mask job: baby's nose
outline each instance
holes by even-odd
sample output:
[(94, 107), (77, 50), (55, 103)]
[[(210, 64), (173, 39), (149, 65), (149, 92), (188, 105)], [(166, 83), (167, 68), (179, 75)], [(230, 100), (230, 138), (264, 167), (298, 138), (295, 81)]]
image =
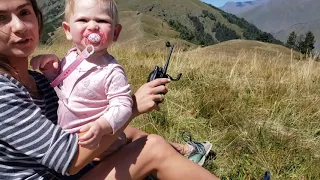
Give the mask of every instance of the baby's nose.
[(93, 30), (98, 30), (99, 28), (98, 23), (95, 21), (90, 21), (89, 24), (88, 29)]

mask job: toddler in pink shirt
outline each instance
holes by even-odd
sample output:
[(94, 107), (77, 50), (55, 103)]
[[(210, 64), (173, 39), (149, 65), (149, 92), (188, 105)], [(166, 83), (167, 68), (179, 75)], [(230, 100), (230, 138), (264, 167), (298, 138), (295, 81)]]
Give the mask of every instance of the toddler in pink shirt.
[(58, 120), (58, 124), (65, 130), (71, 133), (80, 132), (87, 132), (79, 138), (79, 144), (96, 148), (102, 136), (116, 132), (130, 119), (132, 112), (132, 101), (130, 89), (125, 72), (113, 56), (108, 53), (108, 48), (112, 43), (118, 39), (122, 27), (119, 23), (117, 8), (114, 0), (66, 0), (65, 21), (62, 25), (64, 29), (67, 39), (74, 42), (75, 47), (71, 49), (63, 59), (59, 62), (53, 55), (46, 55), (40, 56), (30, 61), (34, 69), (40, 69), (47, 78), (52, 81), (62, 72), (68, 68), (88, 46), (93, 47), (94, 53), (89, 57), (81, 62), (58, 86), (56, 90), (59, 97)]

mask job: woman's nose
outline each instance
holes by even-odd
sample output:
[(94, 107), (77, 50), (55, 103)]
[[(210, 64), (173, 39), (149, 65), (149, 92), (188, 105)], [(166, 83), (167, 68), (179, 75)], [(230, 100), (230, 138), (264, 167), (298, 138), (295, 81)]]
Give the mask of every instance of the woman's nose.
[(21, 33), (25, 32), (27, 28), (25, 24), (20, 18), (15, 15), (13, 15), (12, 18), (12, 32), (17, 33)]
[(89, 30), (98, 30), (99, 28), (98, 23), (95, 21), (90, 21), (88, 27)]

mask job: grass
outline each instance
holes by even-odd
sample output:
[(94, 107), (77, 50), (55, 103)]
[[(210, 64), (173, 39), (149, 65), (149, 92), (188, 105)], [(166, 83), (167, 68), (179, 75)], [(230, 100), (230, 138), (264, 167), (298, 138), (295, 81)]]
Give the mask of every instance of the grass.
[[(290, 51), (277, 52), (278, 55), (256, 51), (246, 47), (241, 41), (233, 41), (240, 44), (231, 49), (219, 49), (214, 53), (215, 46), (210, 50), (204, 48), (186, 52), (178, 49), (174, 52), (169, 69), (169, 74), (175, 76), (179, 73), (183, 73), (181, 81), (170, 83), (165, 102), (161, 104), (161, 112), (156, 111), (141, 116), (134, 120), (133, 125), (147, 132), (161, 135), (169, 141), (182, 142), (181, 133), (186, 130), (191, 133), (197, 141), (208, 140), (214, 144), (213, 148), (214, 154), (208, 158), (204, 167), (223, 179), (261, 179), (265, 171), (270, 171), (272, 179), (320, 179), (320, 96), (320, 63), (311, 59), (300, 61), (292, 58)], [(156, 64), (163, 65), (166, 58), (165, 48), (152, 52), (142, 52), (131, 46), (125, 47), (116, 45), (111, 48), (111, 52), (125, 68), (134, 92), (141, 85), (145, 83), (149, 73)], [(54, 44), (49, 47), (40, 47), (37, 53), (55, 53), (62, 57), (70, 45)]]

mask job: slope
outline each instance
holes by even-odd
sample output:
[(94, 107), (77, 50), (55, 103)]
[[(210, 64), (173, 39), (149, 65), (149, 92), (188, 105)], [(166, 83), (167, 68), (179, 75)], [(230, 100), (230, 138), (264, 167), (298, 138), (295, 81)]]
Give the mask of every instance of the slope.
[(167, 23), (166, 23), (160, 19), (138, 12), (134, 11), (123, 11), (119, 13), (121, 18), (120, 21), (123, 27), (123, 31), (121, 33), (117, 44), (133, 45), (136, 48), (141, 50), (146, 49), (150, 50), (151, 49), (158, 49), (164, 47), (165, 42), (169, 41), (177, 45), (181, 48), (185, 50), (196, 47), (196, 45), (186, 41), (176, 38), (180, 34), (169, 27)]

